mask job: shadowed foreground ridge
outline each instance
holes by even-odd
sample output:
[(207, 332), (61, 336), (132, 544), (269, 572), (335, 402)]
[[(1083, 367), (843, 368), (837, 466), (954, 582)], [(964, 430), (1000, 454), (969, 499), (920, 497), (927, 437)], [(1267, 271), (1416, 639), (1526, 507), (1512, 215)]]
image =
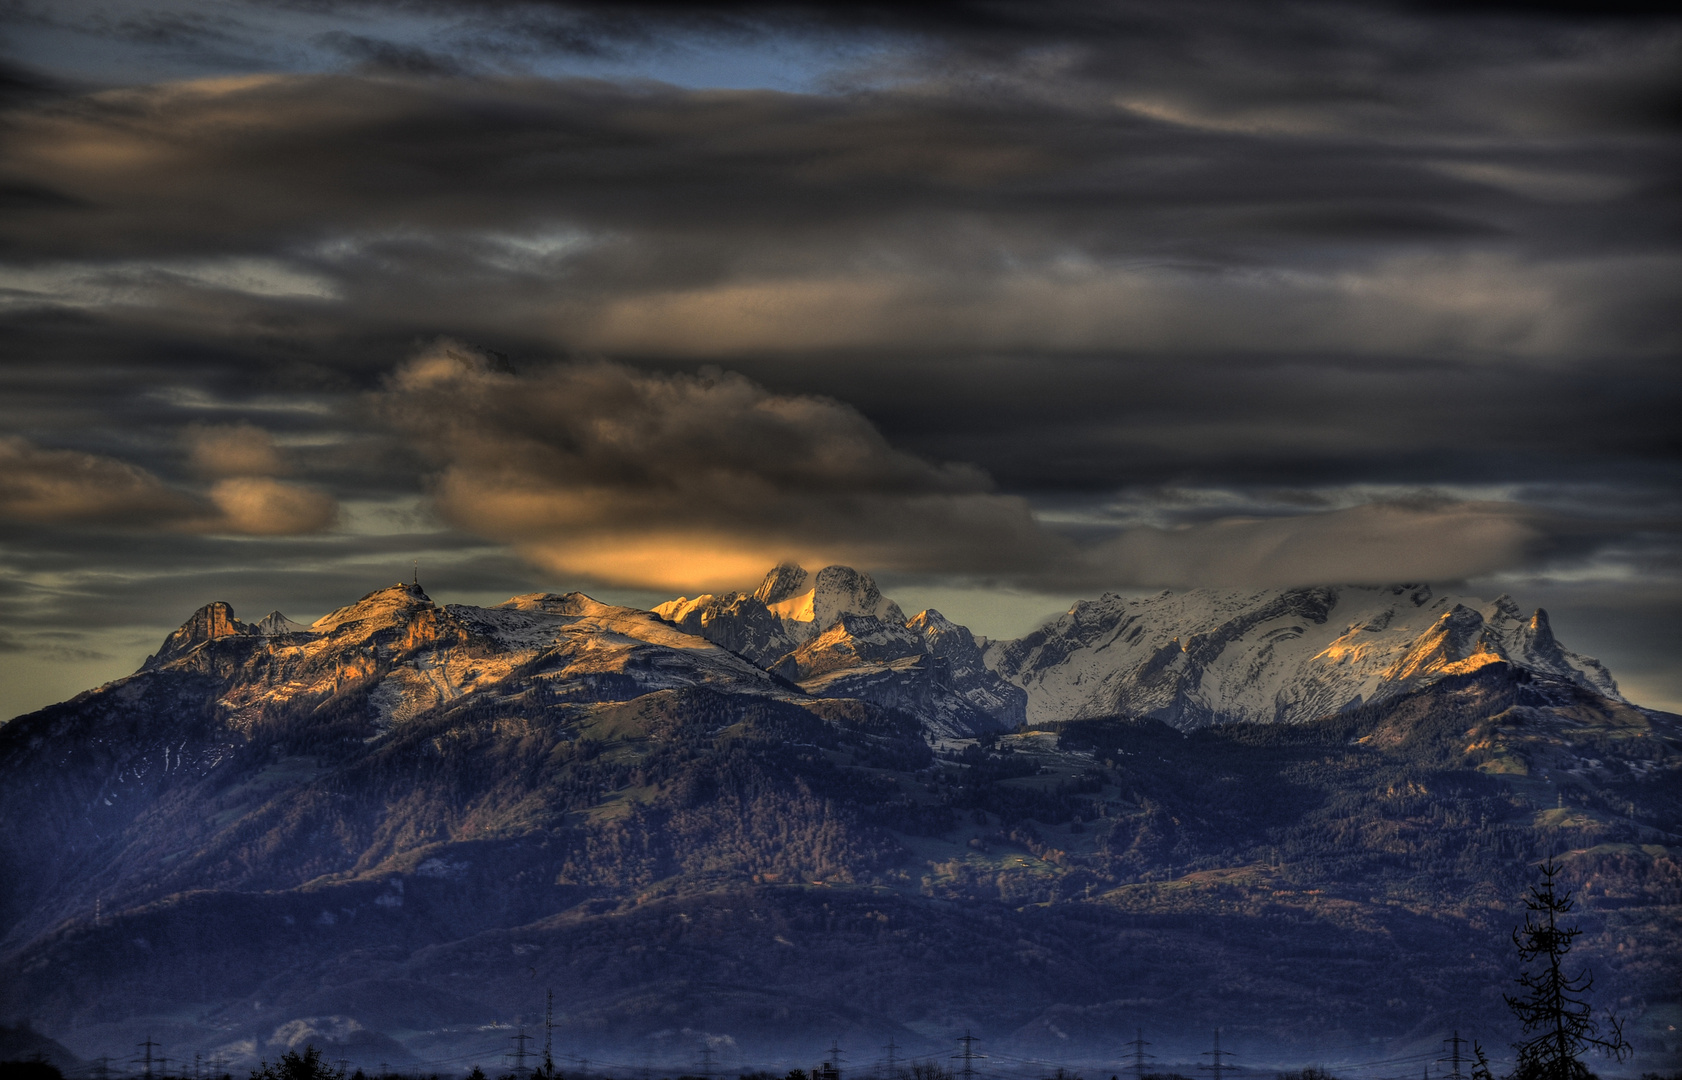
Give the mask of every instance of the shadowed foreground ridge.
[[(690, 1065), (697, 1038), (727, 1036), (745, 1057), (809, 1065), (815, 1033), (941, 1055), (969, 1027), (1001, 1054), (1116, 1056), (1141, 1025), (1164, 1054), (1198, 1054), (1210, 1028), (1251, 1058), (1349, 1046), (1360, 1060), (1467, 1028), (1495, 1048), (1507, 1044), (1508, 933), (1534, 862), (1555, 855), (1583, 907), (1581, 953), (1596, 970), (1598, 996), (1629, 1018), (1637, 1072), (1675, 1062), (1682, 964), (1678, 718), (1633, 707), (1594, 680), (1529, 665), (1461, 605), (1423, 622), (1448, 660), (1342, 712), (1294, 723), (1169, 726), (1174, 717), (1075, 714), (1014, 731), (1010, 672), (937, 612), (907, 618), (862, 575), (779, 571), (770, 603), (744, 595), (676, 601), (654, 613), (537, 593), (491, 609), (436, 605), (415, 585), (380, 590), (306, 628), (278, 615), (243, 624), (225, 604), (202, 609), (134, 676), (0, 726), (0, 1007), (87, 1058), (153, 1036), (182, 1051), (251, 1062), (310, 1044), (371, 1068), (503, 1051), (513, 1023), (540, 1023), (544, 989), (555, 991), (556, 1035), (574, 1055)], [(1220, 651), (1188, 636), (1185, 654), (1217, 672)], [(1230, 640), (1275, 631), (1239, 613)], [(1305, 620), (1295, 599), (1267, 618)]]

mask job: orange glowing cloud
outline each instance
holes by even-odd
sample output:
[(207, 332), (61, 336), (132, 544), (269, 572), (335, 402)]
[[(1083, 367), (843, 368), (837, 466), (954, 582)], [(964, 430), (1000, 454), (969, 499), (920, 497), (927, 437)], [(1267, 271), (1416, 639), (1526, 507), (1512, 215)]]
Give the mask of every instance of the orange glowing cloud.
[(103, 455), (40, 448), (18, 437), (0, 438), (0, 519), (51, 525), (83, 525), (181, 532), (253, 535), (293, 535), (322, 531), (337, 518), (337, 504), (330, 496), (305, 486), (262, 477), (236, 476), (217, 481), (205, 495), (175, 487), (143, 468)]

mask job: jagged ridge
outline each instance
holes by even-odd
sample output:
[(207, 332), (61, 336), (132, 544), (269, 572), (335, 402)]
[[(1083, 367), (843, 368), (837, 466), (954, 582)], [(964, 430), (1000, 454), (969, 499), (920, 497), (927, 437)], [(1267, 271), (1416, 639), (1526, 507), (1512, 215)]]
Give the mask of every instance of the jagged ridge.
[(884, 596), (870, 575), (845, 566), (828, 566), (814, 574), (791, 562), (770, 569), (755, 592), (680, 598), (655, 607), (655, 613), (684, 629), (737, 652), (816, 696), (857, 698), (909, 712), (921, 719), (930, 738), (939, 741), (1016, 728), (1024, 719), (1025, 694), (987, 669), (972, 633), (931, 610), (907, 620), (898, 604)]
[(1544, 610), (1526, 618), (1508, 595), (1490, 601), (1435, 595), (1428, 585), (1385, 587), (1344, 586), (1246, 591), (1202, 589), (1132, 600), (1113, 594), (1076, 604), (1067, 614), (1020, 639), (991, 644), (984, 655), (989, 668), (1027, 692), (1029, 721), (1049, 721), (1120, 713), (1153, 717), (1185, 729), (1222, 721), (1300, 722), (1397, 695), (1429, 682), (1498, 661), (1569, 681), (1616, 701), (1623, 701), (1609, 672), (1596, 660), (1563, 650), (1554, 638)]

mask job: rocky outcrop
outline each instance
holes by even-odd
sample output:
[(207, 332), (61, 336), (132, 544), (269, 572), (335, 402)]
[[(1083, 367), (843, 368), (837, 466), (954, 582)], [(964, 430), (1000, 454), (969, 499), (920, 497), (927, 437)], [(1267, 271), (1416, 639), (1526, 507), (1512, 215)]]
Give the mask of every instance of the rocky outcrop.
[[(777, 663), (772, 670), (817, 697), (853, 697), (911, 713), (923, 723), (926, 734), (936, 740), (972, 737), (989, 732), (1014, 729), (1018, 721), (1007, 714), (1001, 718), (973, 700), (947, 657), (936, 653), (920, 630), (871, 615), (843, 614), (828, 630), (806, 642)], [(955, 627), (947, 622), (945, 648), (962, 656)], [(934, 630), (931, 619), (912, 620), (919, 629)], [(987, 690), (1000, 680), (985, 672)], [(984, 702), (992, 703), (986, 691), (974, 695)], [(975, 674), (967, 671), (969, 684), (978, 683)]]
[(164, 665), (186, 655), (205, 643), (219, 638), (257, 634), (259, 630), (237, 620), (232, 606), (222, 600), (202, 606), (178, 629), (167, 637), (157, 653), (148, 657), (141, 667), (145, 670)]
[(986, 666), (982, 651), (973, 634), (966, 628), (947, 619), (937, 610), (927, 609), (907, 621), (907, 629), (922, 639), (924, 651), (944, 662), (948, 670), (950, 685), (972, 706), (989, 716), (1003, 729), (1011, 730), (1025, 722), (1027, 695), (1023, 689), (1005, 680)]
[(867, 615), (902, 624), (906, 620), (898, 605), (884, 596), (870, 575), (845, 566), (831, 565), (812, 575), (796, 564), (784, 563), (771, 570), (753, 595), (780, 621), (786, 635), (798, 644), (829, 630), (843, 614)]
[(786, 633), (781, 619), (772, 614), (755, 595), (734, 592), (721, 595), (704, 594), (693, 599), (682, 597), (654, 607), (654, 613), (689, 633), (703, 637), (764, 667), (769, 667), (795, 647), (795, 643)]
[(680, 598), (657, 606), (654, 612), (680, 628), (726, 647), (820, 697), (856, 697), (919, 716), (932, 739), (958, 738), (1018, 727), (1025, 717), (1026, 693), (988, 669), (973, 634), (931, 609), (907, 621), (898, 605), (883, 595), (871, 576), (846, 566), (828, 566), (814, 574), (791, 562), (770, 569), (755, 592)]

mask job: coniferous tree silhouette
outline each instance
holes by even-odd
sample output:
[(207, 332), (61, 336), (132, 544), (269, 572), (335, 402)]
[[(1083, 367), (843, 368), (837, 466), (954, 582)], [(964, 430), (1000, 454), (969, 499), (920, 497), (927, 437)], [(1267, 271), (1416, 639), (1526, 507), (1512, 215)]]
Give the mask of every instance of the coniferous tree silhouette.
[(335, 1070), (322, 1061), (321, 1050), (307, 1044), (302, 1055), (294, 1051), (286, 1051), (274, 1065), (265, 1060), (259, 1066), (251, 1071), (251, 1080), (344, 1080), (345, 1074), (342, 1069)]
[(1559, 920), (1575, 909), (1572, 895), (1555, 884), (1561, 868), (1550, 859), (1540, 867), (1542, 882), (1531, 887), (1525, 901), (1527, 912), (1525, 924), (1513, 930), (1512, 938), (1525, 969), (1517, 980), (1522, 992), (1518, 996), (1503, 995), (1508, 1006), (1521, 1023), (1525, 1039), (1512, 1045), (1518, 1054), (1512, 1080), (1591, 1080), (1593, 1075), (1580, 1059), (1582, 1054), (1595, 1049), (1621, 1062), (1632, 1050), (1623, 1035), (1621, 1020), (1609, 1012), (1605, 1015), (1609, 1034), (1603, 1039), (1586, 995), (1593, 987), (1593, 976), (1585, 967), (1573, 976), (1566, 973), (1565, 959), (1581, 930), (1575, 926), (1562, 926)]

